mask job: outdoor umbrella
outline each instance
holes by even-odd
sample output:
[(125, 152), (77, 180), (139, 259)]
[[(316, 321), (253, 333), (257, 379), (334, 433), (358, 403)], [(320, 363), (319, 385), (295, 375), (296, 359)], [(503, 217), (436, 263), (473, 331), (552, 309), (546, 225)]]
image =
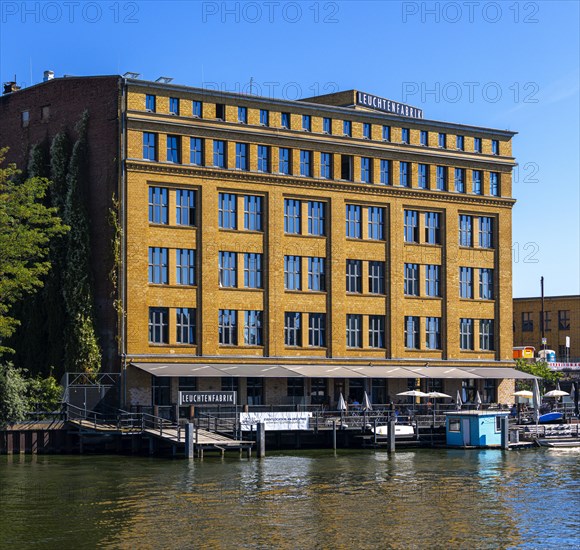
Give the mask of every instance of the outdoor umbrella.
[(363, 403), (363, 410), (366, 411), (371, 411), (372, 409), (372, 405), (369, 397), (366, 391), (364, 392)]
[(477, 410), (479, 410), (482, 403), (481, 397), (479, 391), (477, 391), (476, 394), (476, 399), (475, 399), (477, 406)]
[(528, 399), (533, 397), (533, 392), (526, 390), (521, 390), (514, 393), (513, 394), (514, 396), (528, 398)]
[(440, 392), (432, 391), (427, 394), (429, 398), (433, 398), (434, 400), (433, 412), (434, 418), (436, 413), (435, 400), (438, 398), (451, 398), (451, 396), (447, 394)]
[[(417, 390), (408, 390), (410, 391), (402, 392), (397, 394), (398, 396), (419, 397), (427, 397), (428, 395), (427, 393)], [(415, 411), (415, 403), (413, 400), (413, 415)]]
[(537, 422), (538, 422), (540, 414), (539, 412), (541, 400), (539, 386), (537, 377), (536, 379), (535, 377), (534, 381), (533, 400), (534, 414), (536, 421)]
[(543, 397), (559, 397), (571, 395), (569, 393), (561, 390), (556, 389), (554, 390), (549, 391), (543, 395), (545, 396)]
[(461, 410), (463, 403), (461, 396), (460, 390), (458, 388), (456, 398), (456, 410)]
[(347, 405), (344, 399), (342, 392), (341, 391), (339, 398), (337, 408), (341, 411), (346, 411), (347, 409)]
[(580, 389), (577, 384), (578, 383), (573, 383), (573, 388), (575, 389), (574, 394), (574, 400), (573, 398), (574, 404), (574, 414), (579, 417), (580, 413), (579, 402), (580, 394)]

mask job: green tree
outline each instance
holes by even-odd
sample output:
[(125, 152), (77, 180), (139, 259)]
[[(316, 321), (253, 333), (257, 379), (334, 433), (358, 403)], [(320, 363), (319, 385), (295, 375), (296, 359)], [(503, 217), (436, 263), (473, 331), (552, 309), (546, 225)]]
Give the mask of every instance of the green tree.
[(47, 258), (51, 239), (65, 233), (68, 229), (57, 215), (56, 209), (48, 207), (43, 202), (50, 184), (46, 178), (32, 177), (22, 180), (20, 170), (13, 164), (2, 167), (8, 149), (0, 149), (0, 354), (14, 351), (4, 345), (5, 340), (14, 333), (19, 321), (11, 315), (12, 305), (26, 295), (36, 292), (43, 284), (43, 277), (49, 272), (51, 265)]
[[(562, 377), (562, 373), (550, 369), (546, 361), (529, 362), (525, 359), (516, 359), (516, 369), (533, 375), (541, 378), (540, 385), (540, 389), (544, 391), (546, 384), (555, 385)], [(527, 389), (532, 390), (532, 383), (528, 381), (521, 381), (517, 386), (521, 389)]]
[(27, 390), (30, 410), (45, 411), (52, 411), (59, 409), (63, 394), (63, 388), (51, 374), (46, 379), (39, 376), (31, 378), (27, 381)]
[(25, 414), (28, 409), (27, 382), (21, 371), (17, 369), (10, 363), (6, 364), (0, 364), (0, 426), (13, 422), (21, 421), (25, 418)]

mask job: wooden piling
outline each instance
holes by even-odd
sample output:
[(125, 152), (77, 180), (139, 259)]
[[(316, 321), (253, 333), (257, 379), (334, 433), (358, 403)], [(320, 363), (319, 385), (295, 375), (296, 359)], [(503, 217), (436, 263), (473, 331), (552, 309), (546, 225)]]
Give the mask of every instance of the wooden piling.
[(336, 450), (337, 448), (337, 431), (336, 420), (333, 420), (332, 423), (332, 433), (333, 449)]
[(501, 448), (504, 450), (509, 450), (509, 424), (507, 415), (501, 418)]
[(187, 423), (185, 426), (185, 454), (186, 458), (190, 459), (194, 458), (194, 427), (192, 423)]
[(259, 422), (256, 427), (257, 456), (259, 458), (264, 458), (266, 450), (265, 441), (265, 425), (263, 422)]
[(391, 419), (388, 423), (388, 431), (387, 444), (388, 442), (387, 451), (390, 453), (395, 452), (395, 421)]

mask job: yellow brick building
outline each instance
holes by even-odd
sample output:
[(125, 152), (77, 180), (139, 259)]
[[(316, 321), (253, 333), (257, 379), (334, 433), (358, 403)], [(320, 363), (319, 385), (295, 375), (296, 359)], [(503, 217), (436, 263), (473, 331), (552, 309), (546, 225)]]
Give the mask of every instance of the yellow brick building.
[(295, 102), (132, 80), (125, 83), (125, 129), (121, 137), (125, 164), (120, 202), (125, 205), (122, 292), (125, 314), (120, 332), (126, 377), (125, 398), (127, 406), (176, 403), (178, 389), (237, 390), (239, 404), (335, 403), (340, 393), (360, 400), (365, 389), (375, 402), (397, 401), (396, 393), (415, 387), (443, 391), (453, 396), (462, 385), (472, 399), (478, 390), (486, 401), (510, 403), (513, 385), (511, 265), (512, 145), (513, 132), (426, 120), (418, 112), (379, 98), (371, 108), (370, 96), (354, 90)]

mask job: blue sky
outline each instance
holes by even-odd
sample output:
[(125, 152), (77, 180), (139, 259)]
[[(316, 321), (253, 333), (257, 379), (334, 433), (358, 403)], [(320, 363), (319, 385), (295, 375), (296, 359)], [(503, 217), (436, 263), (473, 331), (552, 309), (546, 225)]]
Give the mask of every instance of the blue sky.
[(453, 2), (275, 1), (84, 2), (25, 2), (4, 0), (0, 4), (0, 78), (28, 85), (39, 82), (45, 69), (52, 69), (57, 76), (139, 72), (146, 80), (169, 75), (178, 84), (213, 87), (233, 91), (248, 91), (251, 77), (255, 92), (290, 99), (354, 88), (423, 108), (425, 118), (508, 129), (520, 132), (514, 139), (514, 154), (519, 164), (514, 178), (513, 193), (518, 200), (513, 212), (514, 297), (538, 295), (540, 275), (545, 277), (546, 295), (580, 294), (579, 95), (579, 2), (559, 2)]

